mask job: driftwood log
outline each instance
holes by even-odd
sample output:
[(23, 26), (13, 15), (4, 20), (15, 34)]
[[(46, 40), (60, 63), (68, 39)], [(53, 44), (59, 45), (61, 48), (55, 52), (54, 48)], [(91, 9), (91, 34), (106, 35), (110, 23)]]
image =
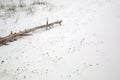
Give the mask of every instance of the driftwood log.
[(25, 29), (25, 30), (13, 33), (12, 30), (10, 34), (4, 37), (0, 37), (0, 46), (7, 45), (9, 45), (6, 43), (11, 42), (17, 40), (17, 37), (24, 36), (28, 36), (29, 34), (28, 33), (32, 32), (38, 29), (43, 28), (49, 29), (56, 24), (57, 24), (61, 25), (62, 21), (62, 20), (50, 23), (48, 23), (48, 19), (45, 25), (43, 25), (39, 26), (28, 29)]

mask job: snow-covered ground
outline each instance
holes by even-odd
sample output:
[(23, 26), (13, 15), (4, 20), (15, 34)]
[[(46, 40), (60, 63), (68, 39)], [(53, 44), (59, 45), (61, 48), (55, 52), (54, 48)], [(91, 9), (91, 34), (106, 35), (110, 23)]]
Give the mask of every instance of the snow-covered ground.
[[(5, 19), (6, 15), (9, 16), (5, 10), (0, 9), (0, 36), (4, 36), (10, 33), (11, 30), (15, 32), (33, 27), (45, 24), (47, 17), (50, 23), (51, 22), (62, 19), (63, 21), (62, 26), (56, 26), (49, 30), (42, 29), (35, 32), (30, 36), (24, 37), (14, 42), (9, 43), (10, 45), (0, 47), (0, 80), (120, 80), (120, 75), (119, 77), (120, 71), (120, 34), (119, 29), (120, 31), (120, 0), (63, 0), (55, 0), (43, 1), (47, 2), (46, 5), (39, 5), (41, 6), (36, 5), (32, 6), (34, 14), (30, 11), (32, 10), (28, 10), (30, 4), (34, 0), (24, 0), (28, 7), (23, 10), (18, 8), (16, 13), (12, 13), (11, 17)], [(2, 4), (9, 2), (9, 0), (1, 0)], [(17, 5), (17, 0), (12, 0), (15, 1)]]

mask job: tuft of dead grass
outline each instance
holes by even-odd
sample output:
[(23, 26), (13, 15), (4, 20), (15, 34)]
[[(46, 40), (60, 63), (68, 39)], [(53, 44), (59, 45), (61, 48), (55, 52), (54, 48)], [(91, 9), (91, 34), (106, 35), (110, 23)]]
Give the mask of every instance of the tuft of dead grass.
[(53, 5), (45, 1), (40, 1), (38, 0), (33, 2), (29, 5), (28, 5), (23, 1), (25, 0), (19, 0), (19, 4), (17, 5), (13, 2), (15, 1), (11, 1), (11, 3), (6, 5), (5, 5), (1, 3), (0, 4), (0, 19), (5, 20), (9, 18), (14, 17), (14, 16), (16, 12), (21, 12), (19, 11), (25, 12), (27, 16), (29, 15), (33, 15), (36, 11), (37, 9), (38, 11), (41, 6), (42, 8), (42, 10), (46, 10), (51, 11), (53, 9)]

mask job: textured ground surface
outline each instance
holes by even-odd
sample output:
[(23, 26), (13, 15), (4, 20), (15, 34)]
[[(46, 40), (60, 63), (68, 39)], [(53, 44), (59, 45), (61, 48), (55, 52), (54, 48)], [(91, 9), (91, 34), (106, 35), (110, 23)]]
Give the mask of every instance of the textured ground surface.
[[(24, 37), (14, 42), (10, 43), (10, 45), (0, 47), (0, 80), (120, 80), (120, 51), (120, 31), (119, 33), (120, 27), (120, 1), (118, 0), (61, 0), (51, 0), (46, 2), (48, 3), (41, 6), (35, 5), (33, 10), (34, 14), (30, 11), (25, 9), (22, 11), (18, 8), (16, 13), (10, 17), (8, 19), (4, 18), (6, 13), (4, 11), (6, 10), (0, 10), (0, 15), (2, 15), (0, 19), (0, 36), (4, 36), (8, 34), (11, 30), (13, 31), (17, 31), (40, 25), (45, 23), (47, 18), (48, 18), (50, 22), (55, 21), (62, 18), (63, 22), (62, 26), (56, 26), (50, 30), (39, 30), (34, 32), (32, 36)], [(26, 4), (31, 3), (27, 0), (26, 0)]]

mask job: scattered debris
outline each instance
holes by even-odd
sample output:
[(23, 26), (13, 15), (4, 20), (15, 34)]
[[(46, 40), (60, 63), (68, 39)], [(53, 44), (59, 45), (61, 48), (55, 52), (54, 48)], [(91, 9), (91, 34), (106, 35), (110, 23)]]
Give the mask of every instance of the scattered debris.
[(2, 64), (5, 62), (2, 60), (1, 63)]

